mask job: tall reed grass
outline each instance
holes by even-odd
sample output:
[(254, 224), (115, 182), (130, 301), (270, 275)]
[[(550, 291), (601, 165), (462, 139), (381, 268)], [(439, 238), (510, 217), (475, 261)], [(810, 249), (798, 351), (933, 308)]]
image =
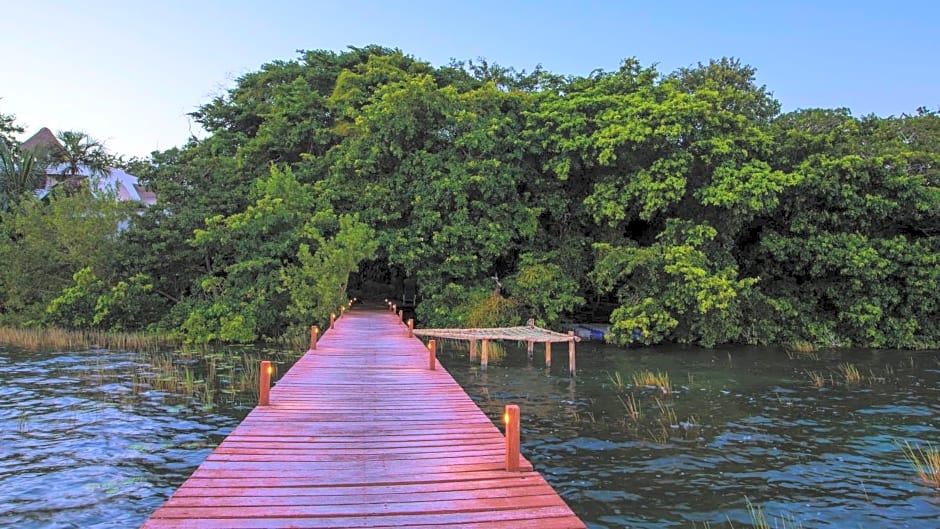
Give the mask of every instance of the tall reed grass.
[(163, 334), (141, 333), (115, 333), (93, 330), (71, 330), (56, 328), (17, 328), (0, 326), (0, 343), (28, 350), (60, 349), (65, 350), (88, 349), (96, 348), (132, 351), (153, 351), (167, 347), (177, 347), (180, 343), (178, 337)]
[(926, 447), (913, 446), (906, 440), (903, 445), (900, 445), (905, 458), (912, 466), (923, 482), (928, 486), (940, 491), (940, 448), (934, 446), (928, 443)]
[(803, 525), (798, 522), (790, 515), (784, 515), (769, 519), (764, 513), (761, 507), (755, 505), (745, 496), (746, 505), (751, 521), (752, 527), (759, 529), (801, 529)]
[(824, 375), (818, 371), (808, 370), (807, 373), (814, 387), (821, 388), (825, 386), (826, 380)]
[(846, 384), (855, 384), (862, 381), (862, 377), (856, 366), (851, 363), (843, 363), (838, 366), (838, 371), (841, 373), (845, 380)]
[(649, 370), (645, 370), (633, 374), (632, 378), (634, 386), (639, 387), (658, 387), (663, 393), (668, 394), (672, 391), (668, 373), (657, 371), (655, 373)]

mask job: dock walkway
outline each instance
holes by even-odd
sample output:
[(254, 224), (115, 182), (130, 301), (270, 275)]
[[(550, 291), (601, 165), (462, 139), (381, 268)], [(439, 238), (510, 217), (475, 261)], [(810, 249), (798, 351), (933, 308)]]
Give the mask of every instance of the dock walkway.
[(345, 314), (319, 341), (316, 350), (308, 351), (271, 390), (269, 406), (257, 406), (142, 527), (147, 528), (262, 528), (285, 527), (362, 528), (444, 527), (515, 528), (582, 528), (586, 526), (523, 457), (520, 472), (505, 471), (505, 438), (441, 365), (430, 371), (427, 350), (419, 339), (411, 337), (395, 315), (386, 311), (357, 309)]

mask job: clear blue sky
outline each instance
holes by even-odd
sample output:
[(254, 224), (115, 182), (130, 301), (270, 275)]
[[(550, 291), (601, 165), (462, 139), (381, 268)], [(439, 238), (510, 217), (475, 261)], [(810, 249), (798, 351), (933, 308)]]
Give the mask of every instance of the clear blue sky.
[(256, 70), (266, 61), (295, 59), (298, 49), (331, 49), (377, 44), (392, 47), (438, 66), (456, 59), (483, 59), (528, 71), (538, 64), (554, 73), (584, 75), (597, 68), (613, 71), (625, 57), (637, 57), (643, 65), (657, 64), (661, 73), (728, 55), (757, 68), (758, 82), (773, 92), (785, 111), (816, 107), (849, 107), (855, 115), (912, 113), (918, 106), (940, 107), (940, 2), (928, 1), (699, 1), (640, 0), (604, 1), (446, 1), (156, 0), (0, 1), (0, 50), (4, 62), (0, 80), (0, 113), (15, 114), (29, 135), (43, 126), (56, 130), (82, 130), (105, 142), (112, 153), (145, 156), (151, 151), (181, 145), (198, 127), (189, 123), (186, 114), (231, 86), (239, 75)]

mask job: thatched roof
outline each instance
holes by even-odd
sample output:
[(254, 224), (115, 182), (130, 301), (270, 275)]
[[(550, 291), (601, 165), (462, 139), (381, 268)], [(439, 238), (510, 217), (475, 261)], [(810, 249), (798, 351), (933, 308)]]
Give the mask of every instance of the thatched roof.
[(24, 151), (29, 150), (37, 151), (42, 150), (50, 151), (55, 150), (63, 150), (64, 148), (61, 143), (52, 132), (49, 128), (43, 127), (35, 134), (20, 144), (20, 149)]

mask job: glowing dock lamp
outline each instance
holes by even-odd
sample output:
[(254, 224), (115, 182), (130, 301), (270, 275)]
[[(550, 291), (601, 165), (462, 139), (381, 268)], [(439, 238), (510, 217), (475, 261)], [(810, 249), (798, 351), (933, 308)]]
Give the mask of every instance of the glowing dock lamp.
[(330, 328), (331, 330), (335, 328), (336, 315), (333, 311), (330, 315)]
[(260, 370), (259, 393), (259, 406), (268, 406), (270, 399), (270, 384), (271, 376), (273, 373), (273, 367), (270, 361), (262, 361)]
[(437, 351), (436, 340), (432, 339), (428, 342), (429, 354), (429, 370), (436, 370), (436, 355)]
[(520, 410), (518, 405), (506, 405), (504, 415), (506, 447), (505, 469), (509, 472), (518, 472), (520, 469)]
[(409, 319), (407, 320), (408, 332), (408, 337), (413, 339), (414, 335), (414, 323), (413, 319)]
[(318, 326), (312, 325), (310, 331), (310, 350), (317, 350), (317, 340), (319, 332)]
[(340, 308), (340, 313), (341, 317), (344, 315), (347, 307), (345, 305), (341, 305)]

